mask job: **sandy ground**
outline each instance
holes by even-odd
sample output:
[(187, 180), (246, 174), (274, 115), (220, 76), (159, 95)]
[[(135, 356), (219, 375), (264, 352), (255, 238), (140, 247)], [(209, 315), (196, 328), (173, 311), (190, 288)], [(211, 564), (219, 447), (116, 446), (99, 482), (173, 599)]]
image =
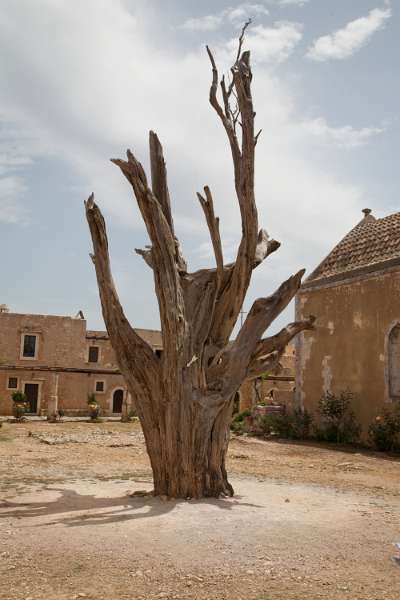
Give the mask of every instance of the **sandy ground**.
[(135, 599), (180, 598), (253, 600), (296, 599), (400, 599), (400, 565), (391, 559), (396, 553), (393, 543), (400, 540), (400, 459), (379, 454), (338, 450), (330, 447), (262, 441), (249, 438), (234, 438), (230, 445), (229, 470), (236, 493), (234, 499), (193, 501), (163, 501), (149, 497), (131, 497), (132, 490), (151, 490), (150, 472), (140, 427), (136, 424), (106, 423), (97, 424), (81, 423), (50, 424), (37, 422), (19, 425), (5, 424), (0, 430), (0, 598), (10, 600)]

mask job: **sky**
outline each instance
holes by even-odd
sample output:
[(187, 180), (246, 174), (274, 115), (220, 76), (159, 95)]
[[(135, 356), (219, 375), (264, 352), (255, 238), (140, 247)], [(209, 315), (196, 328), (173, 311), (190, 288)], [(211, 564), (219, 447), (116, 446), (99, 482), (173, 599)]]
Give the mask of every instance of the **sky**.
[[(146, 232), (129, 185), (109, 158), (123, 157), (129, 147), (148, 169), (148, 132), (155, 129), (163, 144), (176, 229), (191, 270), (214, 265), (208, 231), (195, 193), (210, 185), (220, 219), (226, 263), (234, 259), (241, 229), (229, 149), (223, 128), (208, 102), (211, 71), (204, 44), (211, 46), (221, 72), (229, 73), (240, 29), (247, 18), (253, 18), (244, 45), (251, 53), (256, 126), (263, 130), (257, 145), (256, 192), (260, 226), (283, 245), (256, 270), (243, 309), (247, 312), (255, 298), (268, 295), (286, 278), (304, 266), (309, 274), (340, 239), (362, 218), (361, 210), (368, 206), (377, 218), (398, 211), (400, 130), (398, 117), (399, 79), (399, 13), (397, 4), (383, 0), (261, 0), (245, 3), (214, 0), (79, 0), (0, 0), (0, 277), (2, 282), (0, 300), (14, 312), (72, 315), (82, 309), (90, 328), (104, 328), (94, 271), (89, 255), (91, 243), (82, 203), (93, 191), (107, 221), (114, 278), (127, 315), (136, 328), (160, 327), (151, 271), (133, 250), (147, 243)], [(292, 307), (277, 322), (293, 319)]]

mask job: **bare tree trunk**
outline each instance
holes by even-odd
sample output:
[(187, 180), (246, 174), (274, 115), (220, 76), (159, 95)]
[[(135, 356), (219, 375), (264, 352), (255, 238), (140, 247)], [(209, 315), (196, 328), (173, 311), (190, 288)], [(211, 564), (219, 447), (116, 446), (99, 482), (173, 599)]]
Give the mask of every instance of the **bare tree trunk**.
[[(313, 318), (291, 324), (275, 336), (262, 339), (262, 335), (295, 295), (301, 283), (303, 269), (288, 279), (270, 297), (258, 299), (253, 305), (235, 341), (229, 342), (246, 294), (253, 269), (279, 247), (279, 243), (269, 238), (265, 230), (259, 230), (254, 191), (254, 154), (259, 135), (254, 132), (254, 111), (251, 90), (252, 77), (249, 52), (241, 52), (246, 24), (239, 39), (239, 48), (228, 85), (222, 77), (220, 84), (222, 106), (218, 99), (218, 72), (211, 51), (207, 48), (212, 68), (210, 103), (217, 113), (227, 134), (233, 161), (235, 187), (242, 220), (242, 237), (234, 264), (224, 264), (218, 219), (215, 215), (213, 197), (208, 186), (198, 197), (206, 218), (215, 255), (216, 268), (189, 273), (174, 230), (163, 150), (156, 134), (150, 131), (151, 187), (148, 183), (143, 167), (128, 149), (127, 160), (113, 160), (131, 184), (151, 242), (151, 246), (136, 251), (153, 271), (160, 314), (163, 344), (162, 356), (158, 357), (127, 321), (117, 295), (111, 273), (105, 222), (92, 194), (85, 204), (94, 250), (93, 255), (105, 323), (130, 393), (134, 397), (153, 471), (155, 494), (178, 498), (230, 495), (234, 492), (228, 481), (225, 464), (234, 396), (246, 378), (254, 378), (277, 365), (286, 345), (298, 332), (313, 327)], [(237, 102), (234, 109), (230, 103), (233, 96)]]

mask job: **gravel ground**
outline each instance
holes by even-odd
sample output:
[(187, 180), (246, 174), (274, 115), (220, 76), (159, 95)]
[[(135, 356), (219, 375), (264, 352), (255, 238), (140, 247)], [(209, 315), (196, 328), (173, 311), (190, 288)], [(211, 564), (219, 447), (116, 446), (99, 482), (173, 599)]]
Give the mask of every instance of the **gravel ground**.
[(60, 424), (33, 423), (5, 424), (0, 431), (0, 598), (5, 600), (140, 599), (172, 598), (253, 600), (298, 599), (400, 599), (400, 566), (392, 558), (397, 554), (393, 543), (400, 542), (400, 461), (394, 457), (365, 452), (346, 451), (319, 445), (268, 442), (244, 437), (232, 439), (229, 455), (229, 470), (236, 494), (233, 499), (193, 501), (163, 501), (147, 496), (131, 496), (132, 491), (151, 490), (151, 474), (139, 424), (70, 422)]

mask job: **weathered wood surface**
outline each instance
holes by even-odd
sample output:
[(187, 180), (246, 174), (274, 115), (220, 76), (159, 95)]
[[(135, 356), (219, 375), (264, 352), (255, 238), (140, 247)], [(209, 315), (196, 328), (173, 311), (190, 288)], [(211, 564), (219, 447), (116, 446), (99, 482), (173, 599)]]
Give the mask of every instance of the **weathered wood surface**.
[[(85, 205), (94, 249), (93, 255), (105, 323), (121, 369), (141, 420), (153, 471), (155, 494), (181, 498), (232, 495), (234, 491), (228, 481), (225, 464), (233, 402), (236, 393), (245, 378), (253, 378), (276, 367), (287, 343), (298, 333), (313, 326), (313, 318), (290, 325), (276, 335), (262, 340), (264, 332), (292, 299), (300, 286), (303, 270), (288, 279), (270, 296), (255, 301), (235, 341), (229, 341), (245, 298), (253, 269), (279, 247), (279, 243), (270, 239), (265, 229), (259, 230), (254, 190), (254, 157), (259, 133), (255, 135), (254, 122), (255, 115), (251, 91), (252, 76), (249, 51), (241, 52), (246, 23), (239, 41), (239, 52), (231, 70), (232, 80), (228, 87), (223, 77), (220, 83), (222, 106), (218, 99), (218, 72), (212, 52), (207, 48), (212, 68), (210, 101), (225, 129), (232, 153), (235, 187), (242, 223), (242, 236), (234, 263), (224, 265), (218, 219), (215, 215), (213, 198), (208, 185), (198, 197), (205, 215), (215, 255), (216, 268), (189, 273), (175, 233), (163, 150), (157, 135), (150, 131), (151, 187), (140, 161), (128, 150), (127, 160), (113, 159), (131, 185), (149, 235), (150, 246), (137, 251), (153, 271), (160, 314), (163, 344), (162, 356), (157, 358), (149, 345), (136, 334), (124, 315), (111, 274), (105, 222), (92, 194)], [(235, 109), (231, 105), (232, 95), (235, 99)]]

